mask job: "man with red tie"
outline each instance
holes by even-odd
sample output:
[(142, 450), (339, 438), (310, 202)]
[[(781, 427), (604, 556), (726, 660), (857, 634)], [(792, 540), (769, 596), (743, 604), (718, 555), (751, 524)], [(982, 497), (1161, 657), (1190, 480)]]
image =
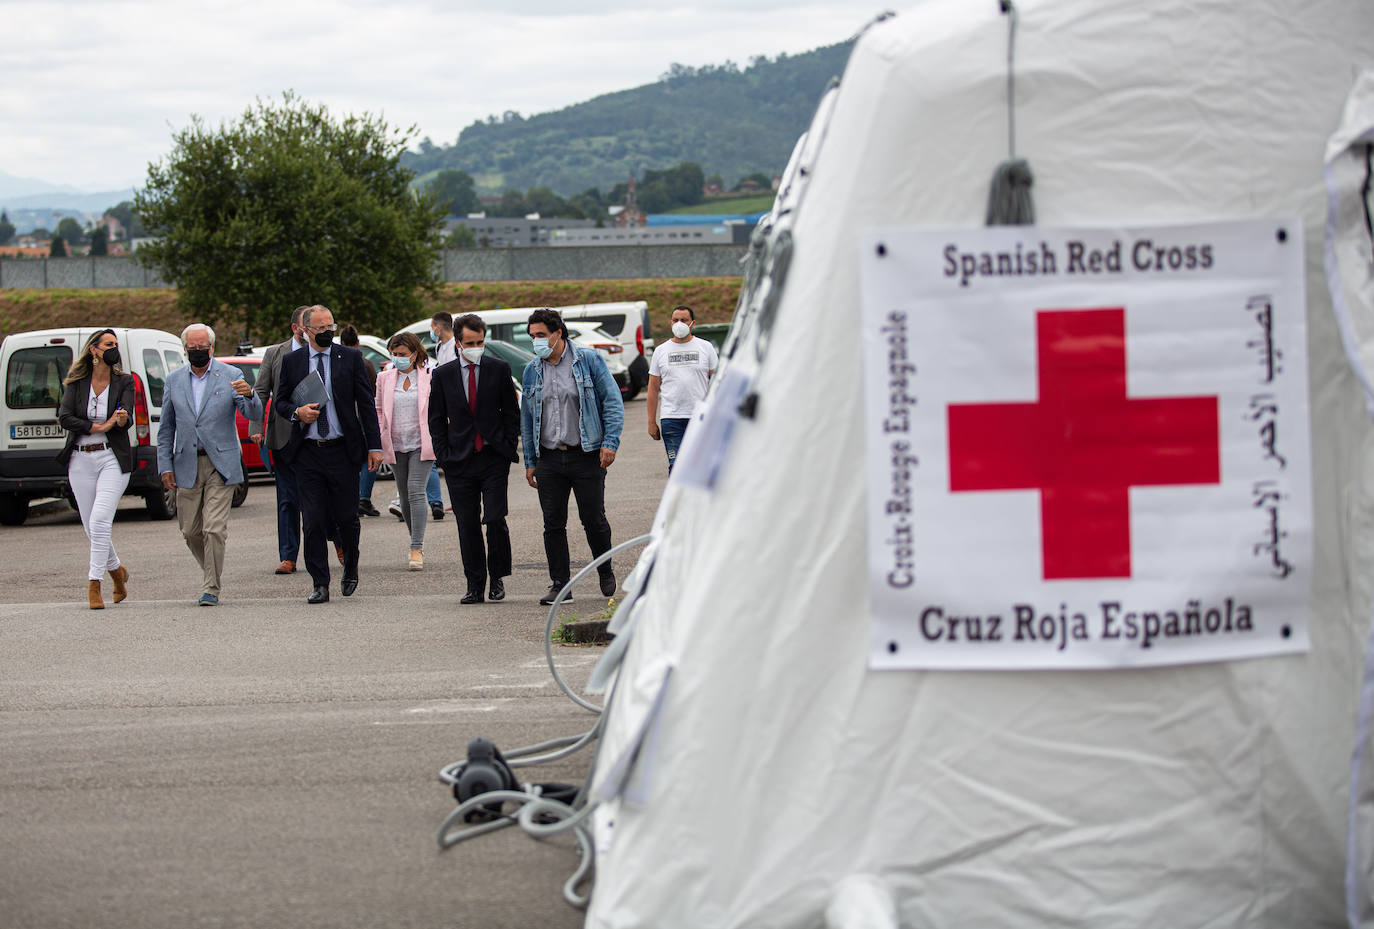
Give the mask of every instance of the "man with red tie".
[[(518, 460), (519, 410), (511, 370), (503, 360), (484, 354), (486, 324), (478, 315), (468, 314), (455, 321), (454, 328), (460, 351), (455, 362), (434, 368), (427, 417), (436, 460), (442, 465), (456, 521), (467, 588), (461, 604), (481, 603), (489, 577), (488, 597), (495, 602), (505, 598), (503, 579), (512, 571), (511, 544), (507, 525), (509, 469)], [(482, 535), (482, 524), (486, 525), (485, 547)]]

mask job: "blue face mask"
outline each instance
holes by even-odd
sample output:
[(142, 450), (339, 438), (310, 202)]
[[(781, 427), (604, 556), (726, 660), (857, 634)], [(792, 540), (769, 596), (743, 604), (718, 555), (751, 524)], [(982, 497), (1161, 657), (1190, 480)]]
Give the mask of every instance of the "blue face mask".
[(400, 371), (407, 371), (411, 368), (412, 361), (409, 356), (391, 356), (391, 360), (395, 366)]
[(547, 338), (540, 337), (532, 338), (532, 344), (531, 351), (538, 357), (542, 359), (547, 359), (551, 354), (551, 349)]

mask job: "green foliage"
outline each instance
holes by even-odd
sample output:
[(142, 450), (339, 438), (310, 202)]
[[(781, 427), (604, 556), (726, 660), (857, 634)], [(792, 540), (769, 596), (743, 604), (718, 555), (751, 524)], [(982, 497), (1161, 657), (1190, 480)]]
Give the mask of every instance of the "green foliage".
[(140, 216), (135, 212), (131, 201), (122, 201), (114, 207), (107, 209), (103, 215), (116, 217), (124, 228), (126, 237), (130, 239), (143, 237), (147, 234)]
[(59, 222), (56, 232), (67, 243), (74, 246), (84, 243), (85, 235), (79, 222), (71, 217), (63, 217)]
[(770, 210), (774, 203), (775, 197), (772, 193), (742, 197), (715, 198), (693, 206), (675, 209), (669, 212), (676, 214), (750, 214)]
[(56, 258), (63, 258), (68, 257), (68, 251), (66, 243), (61, 235), (54, 234), (51, 240), (49, 256)]
[(400, 155), (413, 129), (400, 133), (369, 114), (333, 119), (324, 106), (311, 106), (288, 91), (278, 105), (259, 101), (236, 121), (211, 130), (197, 117), (173, 138), (173, 149), (164, 161), (150, 165), (146, 185), (137, 195), (133, 207), (149, 228), (161, 230), (161, 239), (140, 249), (138, 256), (178, 288), (178, 308), (189, 317), (209, 321), (227, 318), (242, 319), (249, 334), (267, 338), (278, 337), (293, 306), (320, 302), (363, 331), (390, 331), (421, 314), (421, 294), (434, 288), (441, 210), (428, 195), (416, 196), (408, 189), (412, 173), (400, 165)]
[(13, 238), (16, 228), (9, 220), (6, 212), (0, 210), (0, 247), (6, 244)]
[(105, 226), (101, 225), (94, 228), (90, 235), (90, 247), (89, 254), (92, 256), (103, 256), (108, 254), (108, 248), (107, 244), (108, 236), (108, 231)]
[(657, 83), (602, 96), (559, 111), (522, 118), (515, 114), (477, 122), (463, 130), (455, 144), (403, 155), (404, 163), (422, 173), (444, 168), (461, 169), (475, 178), (480, 192), (545, 186), (563, 195), (616, 181), (649, 169), (661, 170), (688, 160), (726, 177), (741, 177), (756, 171), (770, 176), (781, 172), (799, 135), (805, 131), (829, 80), (843, 71), (852, 44), (847, 41), (797, 56), (757, 57), (744, 70), (731, 63), (694, 69), (675, 63)]
[(477, 240), (471, 228), (467, 226), (461, 225), (454, 228), (445, 242), (447, 248), (472, 248), (477, 246)]
[(425, 190), (444, 211), (445, 216), (463, 217), (478, 210), (479, 202), (476, 192), (473, 178), (464, 171), (444, 170), (437, 173), (428, 183)]

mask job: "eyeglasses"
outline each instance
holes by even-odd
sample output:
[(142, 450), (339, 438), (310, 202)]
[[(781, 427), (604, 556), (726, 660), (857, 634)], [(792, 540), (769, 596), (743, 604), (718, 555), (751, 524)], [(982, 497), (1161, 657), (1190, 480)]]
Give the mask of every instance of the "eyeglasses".
[(307, 326), (306, 328), (313, 332), (323, 332), (327, 331), (332, 332), (337, 331), (337, 324), (329, 324), (331, 325), (319, 326)]

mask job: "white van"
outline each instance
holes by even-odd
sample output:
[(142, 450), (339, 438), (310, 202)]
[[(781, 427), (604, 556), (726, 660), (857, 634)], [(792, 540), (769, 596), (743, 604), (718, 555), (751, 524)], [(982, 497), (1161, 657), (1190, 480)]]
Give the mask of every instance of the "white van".
[[(62, 381), (75, 357), (90, 336), (104, 326), (44, 330), (9, 334), (0, 345), (0, 368), (4, 373), (4, 401), (0, 408), (0, 525), (21, 525), (27, 517), (30, 499), (49, 497), (71, 497), (65, 469), (55, 459), (65, 444), (66, 434), (58, 422), (58, 410), (64, 390)], [(135, 452), (135, 464), (126, 493), (144, 496), (151, 519), (171, 519), (176, 513), (175, 492), (163, 489), (156, 465), (156, 442), (166, 376), (187, 361), (179, 337), (161, 330), (110, 327), (118, 337), (123, 369), (135, 377), (134, 431), (129, 436)]]

